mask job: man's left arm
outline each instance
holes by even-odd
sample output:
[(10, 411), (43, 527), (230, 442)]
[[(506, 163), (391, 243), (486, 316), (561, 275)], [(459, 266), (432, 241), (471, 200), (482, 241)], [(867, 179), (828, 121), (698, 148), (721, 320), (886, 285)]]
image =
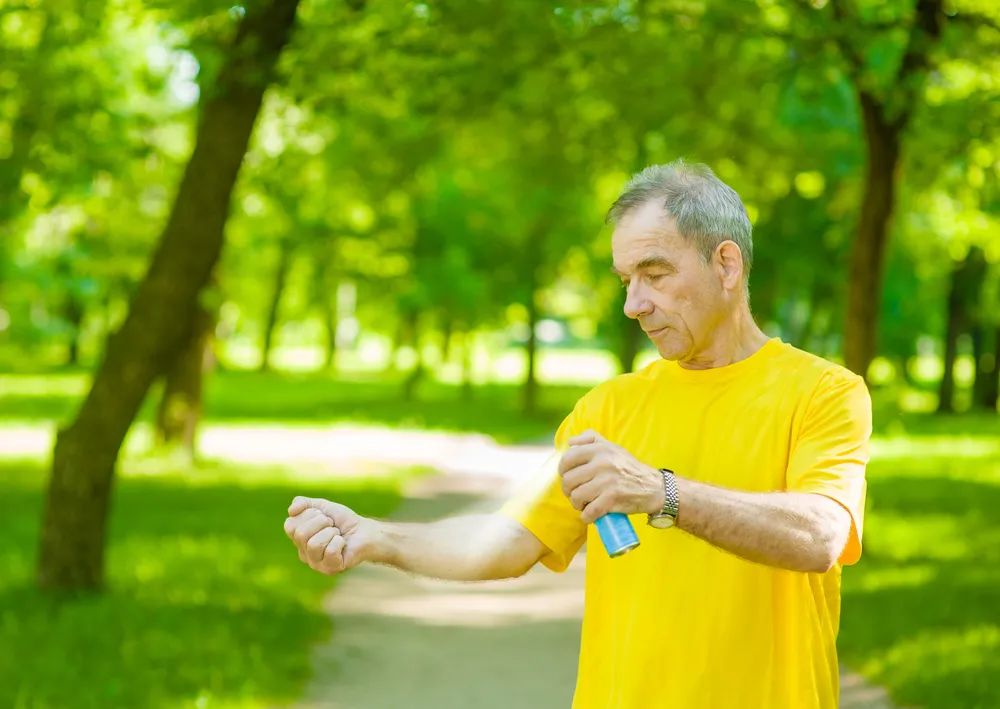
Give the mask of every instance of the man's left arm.
[(852, 523), (850, 513), (839, 503), (821, 494), (790, 492), (754, 493), (717, 487), (677, 477), (679, 506), (678, 527), (716, 546), (749, 560), (786, 569), (807, 572), (826, 572), (836, 563), (847, 543)]
[[(851, 515), (837, 501), (818, 494), (791, 492), (756, 493), (718, 487), (677, 476), (678, 527), (716, 546), (749, 560), (796, 571), (825, 572), (837, 561), (851, 531)], [(665, 493), (660, 471), (635, 459), (628, 452), (592, 431), (586, 431), (571, 441), (572, 449), (563, 457), (576, 465), (563, 472), (563, 489), (587, 525), (609, 512), (656, 514), (663, 508)]]
[[(864, 474), (871, 430), (871, 402), (860, 378), (836, 374), (821, 383), (808, 408), (804, 423), (790, 457), (784, 492), (752, 492), (723, 488), (677, 476), (678, 527), (718, 547), (752, 561), (802, 572), (825, 572), (839, 561), (851, 563), (859, 557), (865, 486)], [(666, 495), (660, 471), (635, 459), (629, 452), (590, 430), (569, 441), (571, 447), (560, 462), (563, 491), (588, 525), (608, 512), (659, 513)]]

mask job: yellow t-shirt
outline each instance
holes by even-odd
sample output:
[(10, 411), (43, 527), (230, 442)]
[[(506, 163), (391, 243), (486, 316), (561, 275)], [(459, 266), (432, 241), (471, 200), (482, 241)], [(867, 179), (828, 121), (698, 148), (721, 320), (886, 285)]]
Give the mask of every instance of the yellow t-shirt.
[(570, 438), (590, 427), (650, 465), (671, 468), (680, 476), (738, 490), (815, 492), (833, 498), (850, 511), (854, 527), (838, 564), (825, 574), (792, 572), (744, 560), (676, 528), (661, 530), (648, 527), (644, 513), (630, 516), (641, 543), (638, 548), (618, 558), (609, 558), (593, 525), (585, 526), (562, 492), (554, 466), (513, 496), (501, 510), (535, 534), (550, 551), (541, 561), (551, 569), (562, 572), (586, 539), (587, 547), (584, 617), (574, 709), (829, 708), (837, 708), (839, 691), (836, 637), (839, 628), (841, 564), (854, 564), (860, 555), (872, 406), (863, 380), (849, 371), (773, 338), (749, 358), (722, 368), (691, 371), (661, 359), (639, 372), (616, 377), (585, 394), (557, 431), (556, 446), (562, 451)]

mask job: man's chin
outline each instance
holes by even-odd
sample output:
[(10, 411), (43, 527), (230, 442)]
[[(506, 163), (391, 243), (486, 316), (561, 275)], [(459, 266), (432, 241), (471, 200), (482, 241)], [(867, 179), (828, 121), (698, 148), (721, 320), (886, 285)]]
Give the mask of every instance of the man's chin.
[(651, 342), (653, 343), (662, 359), (673, 361), (681, 360), (688, 356), (690, 348), (690, 342), (685, 338), (678, 336), (677, 330), (665, 329), (654, 337), (650, 337)]
[(671, 346), (671, 343), (657, 343), (657, 349), (660, 356), (663, 359), (671, 361), (676, 361), (682, 359), (686, 353), (686, 349), (676, 346)]

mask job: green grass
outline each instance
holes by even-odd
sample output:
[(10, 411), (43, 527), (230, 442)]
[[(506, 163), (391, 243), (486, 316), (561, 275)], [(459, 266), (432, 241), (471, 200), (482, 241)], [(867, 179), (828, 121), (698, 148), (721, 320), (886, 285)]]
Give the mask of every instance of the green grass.
[[(126, 458), (115, 487), (107, 551), (107, 590), (103, 594), (71, 599), (50, 598), (35, 591), (33, 580), (46, 467), (45, 456), (12, 461), (9, 450), (0, 460), (0, 707), (262, 707), (297, 698), (311, 670), (310, 649), (331, 630), (320, 601), (336, 580), (314, 573), (299, 561), (281, 528), (287, 505), (296, 493), (336, 498), (367, 515), (386, 516), (399, 500), (399, 482), (415, 472), (404, 471), (380, 481), (341, 479), (323, 469), (237, 468), (223, 461), (202, 461), (197, 468), (176, 468), (167, 460), (142, 454)], [(262, 422), (287, 427), (344, 422), (489, 433), (504, 441), (546, 438), (583, 388), (545, 387), (541, 414), (523, 417), (516, 385), (478, 387), (471, 403), (463, 401), (460, 388), (426, 381), (414, 402), (401, 402), (399, 380), (356, 377), (347, 382), (323, 375), (220, 372), (208, 382), (206, 425)], [(42, 430), (71, 417), (88, 385), (88, 375), (78, 370), (0, 375), (0, 426)], [(144, 404), (139, 420), (150, 421), (156, 393)]]
[(296, 482), (287, 470), (239, 470), (220, 464), (168, 473), (141, 461), (127, 463), (116, 487), (107, 548), (107, 592), (67, 599), (42, 595), (32, 586), (44, 479), (40, 460), (0, 463), (0, 707), (44, 707), (261, 707), (295, 698), (309, 676), (311, 646), (329, 633), (331, 627), (320, 600), (336, 581), (302, 565), (282, 530), (286, 507), (295, 493), (333, 497), (368, 515), (387, 515), (399, 499), (398, 479)]
[(895, 431), (877, 436), (868, 473), (869, 489), (864, 555), (859, 565), (844, 569), (842, 625), (839, 644), (845, 663), (886, 687), (897, 702), (908, 707), (1000, 707), (1000, 686), (994, 679), (1000, 675), (1000, 416), (901, 417), (885, 421), (881, 428)]
[[(569, 385), (544, 385), (540, 390), (537, 412), (529, 417), (522, 413), (520, 386), (512, 384), (485, 385), (474, 388), (472, 401), (464, 400), (461, 387), (429, 380), (420, 384), (415, 400), (405, 402), (401, 397), (402, 385), (400, 376), (355, 375), (347, 379), (312, 373), (261, 373), (232, 371), (219, 372), (208, 380), (206, 394), (206, 424), (273, 421), (288, 425), (327, 423), (346, 423), (487, 433), (502, 442), (536, 440), (549, 435), (588, 387)], [(57, 371), (44, 374), (0, 374), (0, 420), (34, 423), (69, 420), (89, 385), (87, 373)], [(141, 409), (138, 421), (151, 421), (157, 397), (153, 391)]]
[[(290, 496), (303, 492), (339, 497), (369, 514), (385, 514), (399, 494), (393, 480), (342, 482), (320, 470), (236, 469), (222, 461), (174, 472), (162, 459), (128, 459), (116, 489), (108, 552), (109, 591), (104, 595), (64, 602), (39, 597), (31, 585), (43, 478), (40, 459), (0, 463), (0, 706), (50, 707), (165, 706), (260, 706), (295, 697), (309, 673), (309, 648), (330, 630), (319, 601), (332, 582), (300, 565), (279, 527)], [(876, 391), (874, 459), (870, 467), (864, 555), (859, 565), (844, 569), (842, 629), (839, 644), (844, 663), (886, 687), (900, 705), (944, 708), (1000, 706), (1000, 594), (1000, 417), (984, 413), (941, 417), (895, 411), (898, 392)], [(400, 381), (368, 375), (339, 380), (325, 375), (222, 372), (212, 379), (207, 393), (207, 425), (263, 422), (290, 427), (341, 422), (482, 432), (508, 442), (546, 439), (586, 387), (546, 385), (541, 392), (541, 414), (523, 417), (517, 385), (479, 387), (471, 401), (463, 401), (459, 387), (427, 381), (414, 402), (400, 401)], [(82, 372), (0, 376), (0, 425), (47, 426), (70, 415), (88, 381)], [(148, 401), (141, 417), (148, 422), (152, 406)]]

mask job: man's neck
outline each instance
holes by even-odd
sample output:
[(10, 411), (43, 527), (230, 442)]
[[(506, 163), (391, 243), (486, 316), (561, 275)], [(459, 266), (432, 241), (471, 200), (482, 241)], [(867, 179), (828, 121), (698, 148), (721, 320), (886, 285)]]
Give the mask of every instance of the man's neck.
[(726, 366), (747, 358), (757, 352), (770, 338), (757, 326), (747, 306), (743, 305), (728, 321), (722, 323), (709, 344), (690, 358), (679, 360), (677, 364), (686, 369), (708, 369)]

